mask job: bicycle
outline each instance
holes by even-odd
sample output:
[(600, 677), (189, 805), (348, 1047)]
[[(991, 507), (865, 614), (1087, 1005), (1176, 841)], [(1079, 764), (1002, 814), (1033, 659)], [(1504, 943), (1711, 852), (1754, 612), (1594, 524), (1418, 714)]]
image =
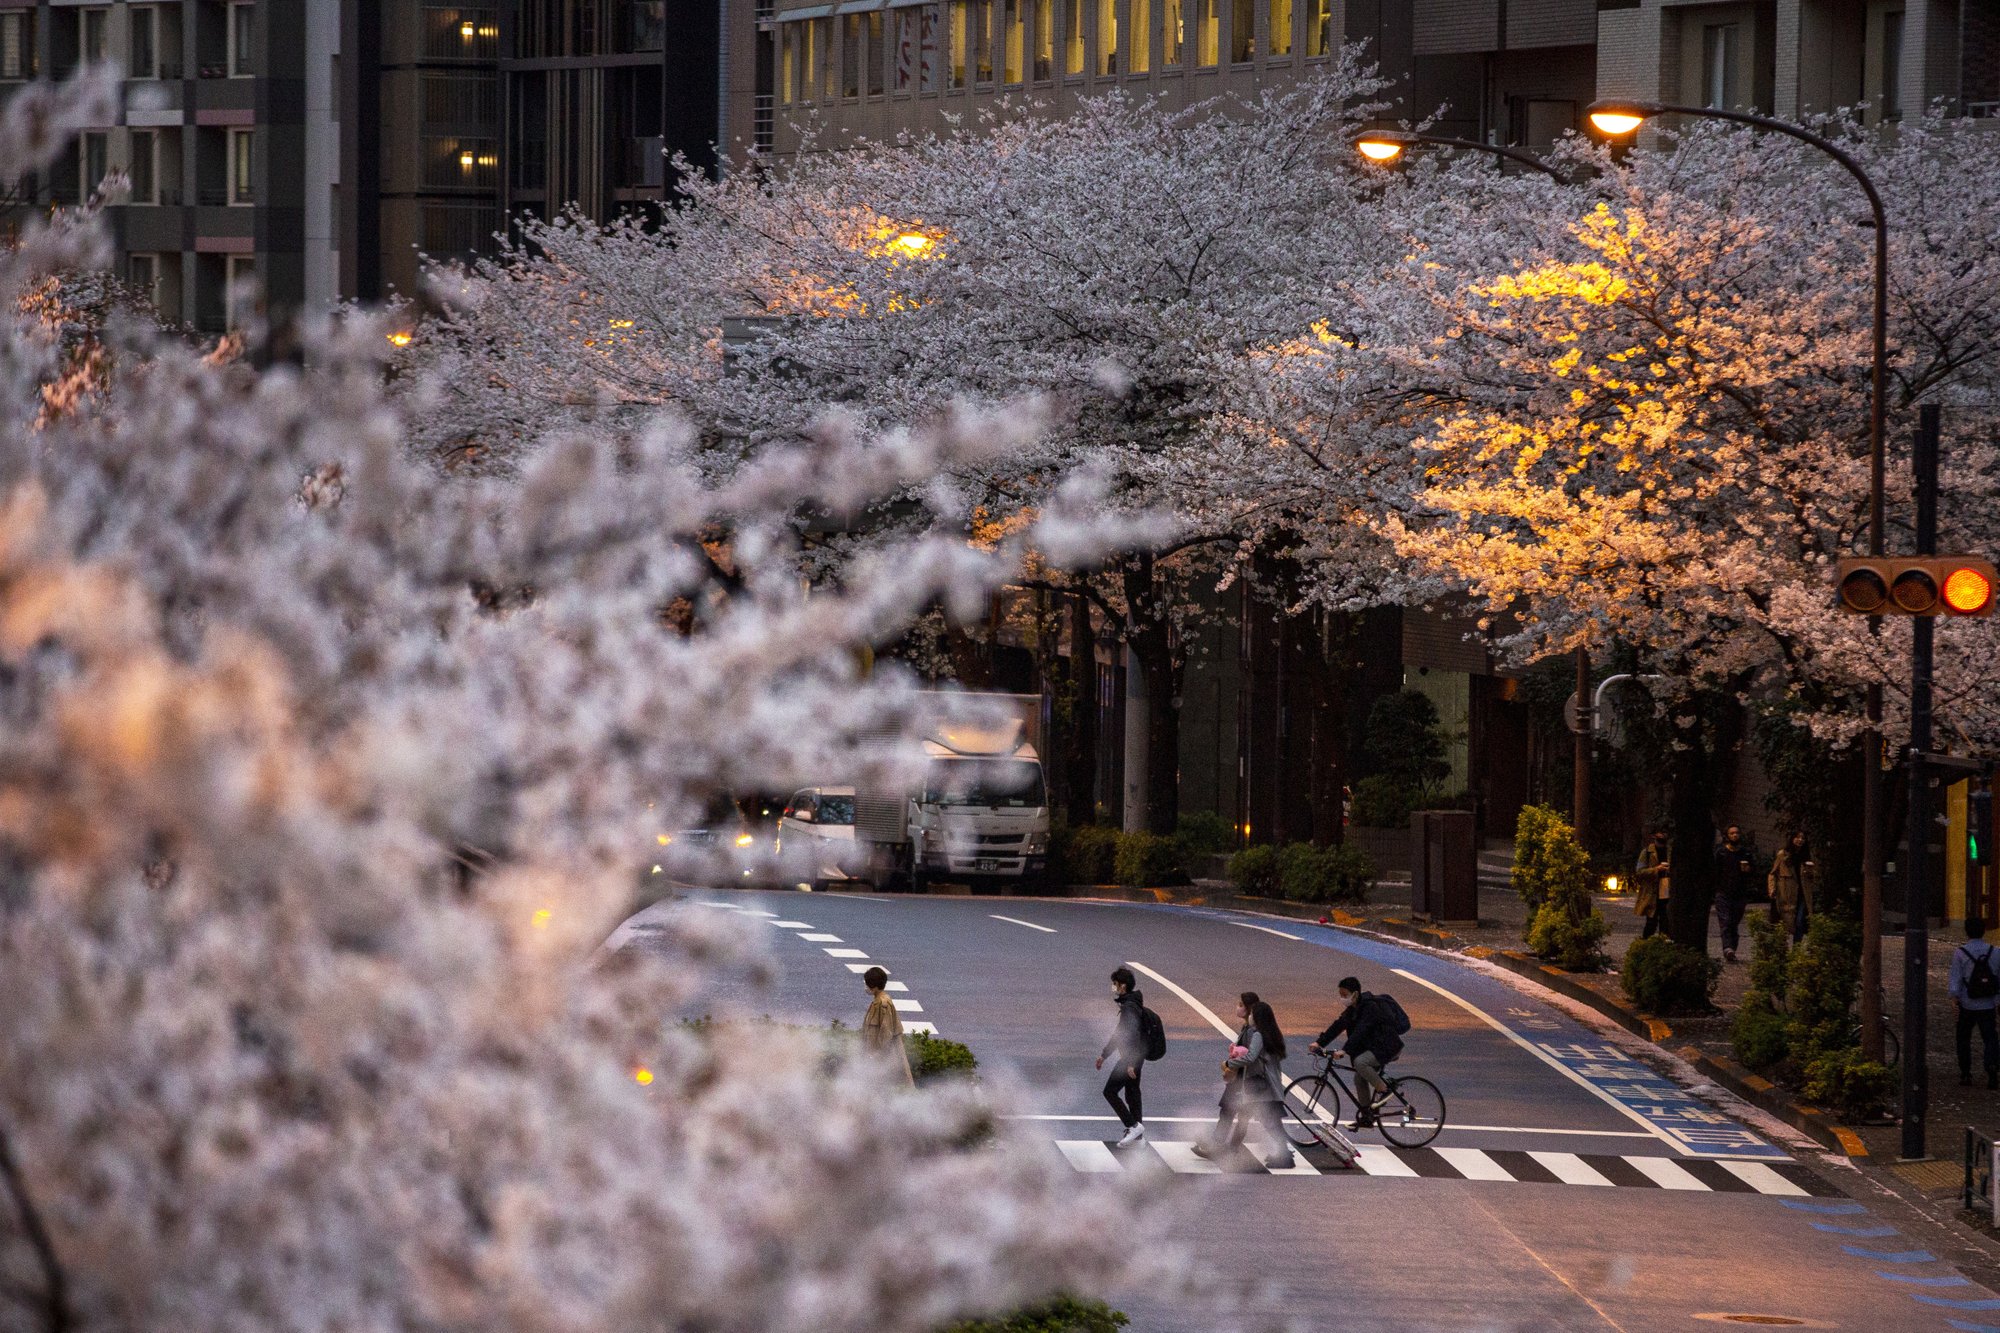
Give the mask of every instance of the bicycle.
[[(1446, 1104), (1443, 1095), (1431, 1081), (1417, 1076), (1395, 1076), (1383, 1074), (1388, 1091), (1376, 1107), (1376, 1127), (1390, 1144), (1407, 1149), (1428, 1145), (1446, 1125)], [(1353, 1086), (1340, 1076), (1337, 1053), (1323, 1052), (1317, 1074), (1291, 1082), (1287, 1092), (1287, 1132), (1296, 1146), (1304, 1147), (1323, 1141), (1322, 1130), (1340, 1125), (1342, 1096), (1359, 1110), (1360, 1103)]]
[[(1879, 1011), (1882, 1017), (1883, 1063), (1886, 1068), (1894, 1069), (1898, 1067), (1900, 1058), (1900, 1040), (1897, 1033), (1893, 1015), (1889, 1012), (1886, 986), (1881, 993), (1882, 997)], [(1851, 1043), (1858, 1046), (1861, 1042), (1862, 1027), (1858, 1014), (1850, 1028)]]

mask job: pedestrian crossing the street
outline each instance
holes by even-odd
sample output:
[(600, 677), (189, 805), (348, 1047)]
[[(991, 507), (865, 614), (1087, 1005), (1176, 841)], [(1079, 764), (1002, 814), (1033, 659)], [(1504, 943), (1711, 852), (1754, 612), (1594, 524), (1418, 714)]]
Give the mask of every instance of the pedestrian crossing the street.
[(1695, 1193), (1750, 1193), (1781, 1197), (1845, 1197), (1811, 1170), (1795, 1162), (1461, 1148), (1402, 1149), (1370, 1144), (1359, 1145), (1359, 1160), (1346, 1168), (1332, 1149), (1317, 1145), (1295, 1151), (1291, 1167), (1273, 1170), (1248, 1148), (1225, 1149), (1214, 1162), (1196, 1155), (1193, 1142), (1147, 1139), (1126, 1149), (1095, 1139), (1054, 1141), (1058, 1151), (1076, 1171), (1093, 1174), (1160, 1169), (1186, 1175), (1230, 1174), (1312, 1176), (1355, 1173), (1380, 1178), (1431, 1179), (1645, 1189)]

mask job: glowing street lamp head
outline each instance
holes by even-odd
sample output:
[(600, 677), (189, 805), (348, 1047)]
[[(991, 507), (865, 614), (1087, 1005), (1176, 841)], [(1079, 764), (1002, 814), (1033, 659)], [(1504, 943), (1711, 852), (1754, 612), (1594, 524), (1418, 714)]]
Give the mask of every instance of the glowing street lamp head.
[(1588, 118), (1593, 128), (1600, 134), (1608, 138), (1622, 138), (1633, 134), (1653, 114), (1646, 108), (1632, 104), (1612, 103), (1600, 103), (1589, 109)]
[(934, 242), (931, 237), (915, 231), (906, 231), (896, 236), (892, 242), (893, 247), (899, 251), (912, 257), (922, 257), (932, 249)]
[(398, 329), (387, 334), (386, 339), (394, 346), (398, 348), (406, 347), (411, 343), (413, 336), (409, 330)]
[(1355, 145), (1358, 152), (1370, 161), (1386, 164), (1394, 161), (1402, 155), (1407, 145), (1401, 140), (1378, 134), (1369, 134), (1357, 139)]

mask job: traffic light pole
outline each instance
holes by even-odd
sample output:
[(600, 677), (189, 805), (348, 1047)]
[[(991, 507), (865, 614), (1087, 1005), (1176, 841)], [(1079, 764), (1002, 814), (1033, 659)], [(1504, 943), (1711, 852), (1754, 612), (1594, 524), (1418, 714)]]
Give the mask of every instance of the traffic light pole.
[[(1930, 893), (1927, 856), (1930, 833), (1929, 766), (1925, 761), (1932, 743), (1933, 617), (1913, 616), (1908, 775), (1907, 853), (1905, 858), (1904, 1025), (1901, 1071), (1902, 1157), (1910, 1160), (1925, 1158), (1928, 1100), (1927, 1016)], [(1918, 426), (1913, 439), (1912, 462), (1916, 507), (1916, 555), (1936, 555), (1940, 410), (1934, 403), (1921, 406)]]

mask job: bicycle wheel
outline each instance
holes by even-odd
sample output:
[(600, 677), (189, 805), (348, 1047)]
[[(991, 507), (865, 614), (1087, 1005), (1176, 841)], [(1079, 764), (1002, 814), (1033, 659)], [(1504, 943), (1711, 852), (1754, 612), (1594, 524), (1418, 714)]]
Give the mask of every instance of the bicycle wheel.
[(1388, 1142), (1400, 1147), (1413, 1148), (1424, 1146), (1434, 1139), (1444, 1126), (1446, 1110), (1443, 1096), (1433, 1083), (1420, 1077), (1388, 1079), (1389, 1092), (1378, 1108), (1378, 1128)]
[(1338, 1085), (1328, 1077), (1321, 1075), (1292, 1082), (1283, 1103), (1285, 1132), (1296, 1147), (1309, 1147), (1322, 1141), (1312, 1126), (1336, 1124), (1340, 1118), (1341, 1099)]

